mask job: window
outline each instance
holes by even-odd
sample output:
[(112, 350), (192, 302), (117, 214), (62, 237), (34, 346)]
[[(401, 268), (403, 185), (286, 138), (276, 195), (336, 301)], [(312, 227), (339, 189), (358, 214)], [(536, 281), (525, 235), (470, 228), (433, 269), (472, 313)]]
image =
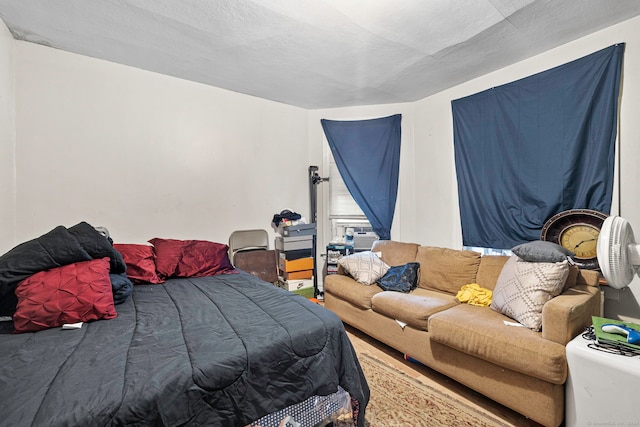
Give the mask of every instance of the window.
[(329, 171), (329, 187), (330, 195), (329, 218), (331, 222), (332, 235), (331, 240), (340, 242), (344, 241), (346, 234), (346, 230), (350, 228), (356, 233), (372, 233), (373, 229), (362, 210), (359, 207), (348, 190), (342, 179), (332, 156), (330, 156)]
[(364, 213), (359, 207), (351, 195), (341, 177), (333, 157), (331, 157), (330, 160), (329, 176), (330, 192), (330, 205), (329, 216), (331, 220), (340, 218), (349, 219), (364, 219), (366, 222), (366, 217)]
[(495, 255), (510, 256), (514, 253), (509, 249), (501, 249), (481, 247), (471, 246), (463, 246), (463, 250), (468, 250), (477, 252), (483, 255)]

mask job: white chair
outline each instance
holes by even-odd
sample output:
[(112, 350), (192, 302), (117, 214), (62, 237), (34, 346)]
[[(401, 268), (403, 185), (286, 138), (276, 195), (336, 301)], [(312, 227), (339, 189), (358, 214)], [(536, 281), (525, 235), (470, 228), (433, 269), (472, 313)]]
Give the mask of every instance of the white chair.
[(278, 283), (278, 266), (275, 250), (269, 250), (268, 233), (265, 229), (254, 229), (250, 230), (237, 230), (232, 233), (229, 238), (229, 257), (233, 265), (237, 268), (271, 283)]

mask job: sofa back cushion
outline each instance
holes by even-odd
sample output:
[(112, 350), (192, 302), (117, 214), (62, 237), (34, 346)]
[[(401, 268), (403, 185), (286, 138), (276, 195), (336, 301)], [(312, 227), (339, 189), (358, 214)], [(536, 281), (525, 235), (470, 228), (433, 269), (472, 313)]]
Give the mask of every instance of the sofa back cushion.
[(493, 291), (499, 276), (505, 264), (509, 258), (509, 256), (493, 255), (486, 255), (481, 258), (476, 279), (476, 283), (483, 288), (485, 288)]
[(476, 278), (481, 258), (480, 254), (473, 251), (452, 249), (427, 246), (420, 246), (417, 251), (416, 257), (416, 261), (420, 263), (421, 269), (421, 274), (419, 286), (428, 289), (434, 289), (455, 294), (466, 284), (476, 283)]
[(371, 251), (375, 253), (381, 252), (380, 258), (389, 266), (397, 266), (416, 261), (416, 255), (419, 245), (412, 243), (408, 243), (385, 240), (380, 240), (373, 243)]
[[(492, 255), (484, 255), (481, 259), (477, 274), (476, 283), (482, 287), (494, 291), (499, 275), (510, 256)], [(565, 283), (563, 290), (564, 291), (576, 285), (578, 277), (581, 271), (577, 266), (569, 266), (569, 274)]]

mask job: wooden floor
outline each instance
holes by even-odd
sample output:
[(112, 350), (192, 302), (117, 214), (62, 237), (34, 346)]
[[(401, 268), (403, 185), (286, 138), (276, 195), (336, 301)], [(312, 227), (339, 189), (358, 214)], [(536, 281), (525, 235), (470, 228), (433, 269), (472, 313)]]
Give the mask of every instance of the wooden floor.
[(490, 413), (495, 417), (504, 421), (507, 425), (517, 427), (541, 427), (540, 425), (513, 411), (501, 405), (431, 369), (421, 364), (405, 361), (401, 353), (355, 329), (345, 324), (349, 336), (357, 353), (363, 353), (383, 361), (422, 382), (432, 387), (450, 394), (455, 394), (457, 398), (482, 412)]

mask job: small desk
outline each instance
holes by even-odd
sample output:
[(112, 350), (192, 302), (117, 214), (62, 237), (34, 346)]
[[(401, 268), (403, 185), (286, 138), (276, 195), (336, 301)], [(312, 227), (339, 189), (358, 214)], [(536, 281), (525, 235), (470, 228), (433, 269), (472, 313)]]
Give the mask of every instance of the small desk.
[(640, 387), (640, 357), (629, 357), (608, 353), (587, 347), (590, 342), (579, 335), (566, 345), (566, 351), (569, 373), (565, 389), (565, 427), (604, 426), (640, 426), (640, 408), (638, 394)]

